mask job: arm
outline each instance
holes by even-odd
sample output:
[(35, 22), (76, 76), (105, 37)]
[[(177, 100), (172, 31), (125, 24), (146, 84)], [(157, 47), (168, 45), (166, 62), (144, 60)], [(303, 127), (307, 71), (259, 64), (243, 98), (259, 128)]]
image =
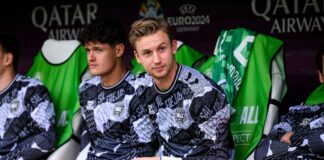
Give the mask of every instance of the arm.
[[(208, 149), (207, 154), (202, 155), (198, 155), (193, 157), (183, 158), (186, 160), (196, 160), (223, 159), (229, 159), (229, 155), (230, 145), (232, 137), (230, 135), (230, 131), (228, 126), (229, 112), (230, 114), (229, 108), (226, 107), (220, 111), (214, 116), (204, 123), (199, 126), (205, 133), (210, 132), (208, 133), (214, 136), (210, 137), (210, 138), (214, 139), (213, 141), (207, 140), (203, 145), (209, 146), (208, 147)], [(210, 123), (214, 123), (213, 127), (208, 127)], [(208, 153), (214, 153), (209, 155)], [(215, 125), (215, 121), (216, 123), (217, 121), (216, 126)]]
[(231, 112), (231, 111), (224, 94), (219, 91), (212, 91), (211, 93), (206, 93), (204, 97), (198, 99), (200, 103), (193, 103), (197, 106), (191, 106), (191, 113), (194, 118), (195, 116), (195, 121), (199, 124), (198, 126), (200, 130), (204, 136), (202, 140), (203, 143), (199, 144), (201, 146), (196, 148), (198, 152), (198, 150), (204, 147), (205, 151), (201, 154), (197, 154), (193, 157), (183, 158), (186, 159), (228, 159), (229, 157), (230, 144), (232, 143), (232, 138), (230, 135), (229, 124), (228, 124)]
[(80, 140), (81, 138), (80, 153), (78, 155), (77, 160), (83, 160), (87, 159), (88, 153), (91, 146), (90, 139), (87, 127), (84, 120), (83, 113), (82, 115), (82, 123), (81, 136)]
[(132, 140), (133, 142), (132, 146), (136, 148), (136, 156), (137, 158), (142, 157), (147, 157), (154, 156), (155, 153), (159, 146), (157, 136), (154, 127), (150, 118), (149, 117), (148, 111), (142, 103), (147, 103), (145, 102), (145, 98), (141, 98), (141, 96), (147, 97), (145, 96), (146, 92), (144, 92), (144, 95), (137, 95), (131, 100), (129, 110), (130, 115), (131, 133), (133, 137), (136, 137)]
[(86, 121), (86, 117), (85, 110), (86, 112), (85, 101), (84, 103), (81, 95), (79, 91), (80, 102), (80, 106), (81, 120), (82, 124), (81, 125), (80, 144), (80, 151), (77, 157), (77, 160), (83, 160), (87, 159), (88, 153), (91, 146), (90, 136), (87, 125)]
[[(318, 129), (310, 130), (305, 130), (303, 131), (302, 129), (295, 132), (288, 132), (282, 136), (281, 140), (273, 140), (263, 139), (259, 144), (255, 152), (255, 160), (264, 159), (267, 157), (266, 159), (284, 159), (289, 157), (290, 153), (297, 155), (298, 154), (304, 152), (307, 147), (310, 152), (310, 153), (323, 155), (324, 151), (324, 141), (322, 137), (324, 136), (324, 129), (322, 128), (316, 128)], [(305, 155), (300, 154), (300, 158), (303, 159)]]
[(21, 158), (25, 160), (32, 159), (38, 159), (43, 158), (49, 154), (54, 149), (56, 141), (56, 136), (54, 128), (54, 118), (55, 114), (53, 105), (50, 99), (49, 93), (45, 87), (40, 85), (36, 85), (27, 89), (25, 97), (25, 104), (27, 109), (29, 113), (29, 121), (20, 134), (17, 145), (14, 150), (2, 158), (9, 159), (19, 159)]
[(291, 132), (292, 131), (292, 127), (289, 123), (285, 122), (280, 122), (280, 123), (274, 126), (269, 135), (267, 138), (273, 140), (280, 140), (287, 132)]
[(81, 137), (81, 144), (80, 148), (81, 152), (90, 142), (90, 139), (86, 123), (85, 118), (85, 112), (83, 107), (79, 107), (81, 108), (82, 122)]
[(290, 131), (286, 133), (281, 137), (280, 141), (286, 143), (290, 145), (291, 143), (290, 139), (291, 137), (291, 136), (295, 133)]
[(298, 126), (295, 131), (293, 135), (290, 137), (291, 145), (294, 146), (299, 146), (305, 144), (307, 144), (310, 149), (313, 153), (323, 153), (324, 151), (324, 127), (322, 127), (324, 123), (324, 117), (320, 117), (316, 119), (308, 123), (310, 124), (303, 126)]
[[(289, 136), (288, 137), (290, 141), (292, 146), (298, 146), (304, 144), (308, 144), (311, 137), (314, 138), (320, 136), (315, 136), (315, 133), (323, 133), (323, 130), (324, 118), (322, 117), (321, 116), (324, 109), (318, 106), (294, 106), (289, 109), (289, 111), (286, 116), (287, 118), (286, 122), (290, 122), (290, 129), (286, 130), (295, 132)], [(289, 131), (286, 135), (284, 136), (289, 135)], [(308, 142), (305, 141), (305, 139), (308, 140)], [(311, 145), (310, 142), (309, 145)]]
[(311, 133), (308, 137), (308, 141), (309, 145), (308, 143), (310, 149), (312, 153), (324, 155), (324, 128), (321, 128), (319, 129), (315, 132)]

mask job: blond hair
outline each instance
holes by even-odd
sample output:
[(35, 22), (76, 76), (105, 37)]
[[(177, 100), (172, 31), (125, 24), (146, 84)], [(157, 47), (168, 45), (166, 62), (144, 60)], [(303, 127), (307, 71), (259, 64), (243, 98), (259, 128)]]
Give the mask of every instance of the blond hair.
[(174, 38), (173, 30), (172, 28), (165, 19), (151, 18), (146, 18), (135, 21), (131, 26), (131, 28), (129, 34), (129, 41), (133, 48), (136, 49), (135, 46), (135, 42), (142, 37), (153, 34), (159, 31), (161, 31), (165, 32), (168, 36), (170, 40), (170, 42), (175, 39)]

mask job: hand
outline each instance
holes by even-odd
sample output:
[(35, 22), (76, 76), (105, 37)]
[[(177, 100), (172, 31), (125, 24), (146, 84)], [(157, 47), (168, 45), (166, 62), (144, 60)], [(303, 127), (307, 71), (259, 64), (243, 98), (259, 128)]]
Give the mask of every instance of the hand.
[(295, 133), (290, 131), (286, 133), (281, 137), (280, 141), (284, 143), (286, 143), (290, 145), (291, 145), (290, 137)]

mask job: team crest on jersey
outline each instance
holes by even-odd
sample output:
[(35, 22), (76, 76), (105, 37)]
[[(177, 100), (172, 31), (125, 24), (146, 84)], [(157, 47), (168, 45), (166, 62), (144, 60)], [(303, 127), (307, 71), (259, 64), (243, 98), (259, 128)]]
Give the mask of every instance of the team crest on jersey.
[(115, 103), (114, 114), (115, 115), (120, 116), (124, 111), (124, 105), (121, 103), (117, 103), (116, 105)]
[(148, 108), (149, 114), (155, 114), (155, 112), (153, 108), (153, 105), (151, 104), (147, 106), (149, 107)]
[(179, 123), (184, 123), (185, 121), (185, 113), (183, 109), (181, 108), (176, 108), (175, 111), (175, 120)]
[(303, 120), (300, 124), (301, 126), (305, 126), (308, 125), (311, 120), (310, 118), (307, 118), (303, 119)]
[(16, 99), (14, 99), (10, 104), (10, 112), (12, 112), (12, 113), (17, 111), (19, 106), (19, 101)]
[(93, 110), (95, 105), (95, 102), (93, 101), (87, 101), (87, 107), (86, 105), (87, 110)]
[(157, 0), (146, 0), (146, 2), (145, 2), (141, 5), (139, 13), (139, 17), (140, 19), (145, 18), (151, 17), (156, 18), (161, 18), (165, 17), (163, 15), (162, 8), (160, 4)]

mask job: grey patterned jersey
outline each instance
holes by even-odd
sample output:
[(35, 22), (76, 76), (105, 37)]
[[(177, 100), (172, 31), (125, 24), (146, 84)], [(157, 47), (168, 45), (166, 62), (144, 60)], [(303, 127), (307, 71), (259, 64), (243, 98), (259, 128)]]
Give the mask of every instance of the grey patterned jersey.
[(15, 78), (7, 88), (0, 93), (0, 159), (12, 160), (15, 159), (23, 160), (32, 159), (38, 159), (43, 158), (51, 152), (55, 146), (56, 138), (54, 128), (53, 128), (55, 119), (54, 118), (55, 113), (53, 105), (50, 99), (50, 96), (47, 90), (40, 81), (17, 74)]
[[(135, 82), (137, 78), (129, 72), (118, 83), (110, 87), (104, 87), (101, 82), (101, 78), (97, 76), (85, 82), (80, 85), (80, 99), (81, 111), (84, 122), (81, 140), (81, 145), (82, 147), (86, 145), (85, 143), (90, 142), (91, 146), (86, 159), (131, 159), (138, 156), (152, 156), (154, 153), (154, 149), (151, 145), (152, 140), (150, 138), (153, 134), (153, 126), (149, 127), (150, 121), (144, 121), (149, 119), (148, 116), (144, 116), (135, 115), (135, 110), (141, 110), (135, 108), (133, 100), (137, 94)], [(146, 129), (148, 125), (147, 135), (143, 136), (144, 130), (139, 131), (135, 129), (142, 128)], [(142, 107), (138, 105), (135, 107)]]
[[(228, 121), (230, 117), (230, 110), (223, 91), (213, 81), (201, 74), (196, 70), (179, 64), (176, 77), (171, 86), (167, 91), (159, 91), (157, 87), (153, 84), (148, 83), (147, 87), (142, 95), (140, 99), (147, 109), (148, 114), (159, 137), (163, 155), (170, 156), (181, 157), (187, 159), (228, 159), (228, 155), (229, 145), (231, 141), (231, 136), (229, 136), (229, 132)], [(149, 75), (140, 75), (139, 79), (150, 79)]]
[[(261, 140), (257, 147), (255, 151), (255, 160), (268, 159), (324, 159), (324, 104), (319, 105), (309, 106), (303, 105), (291, 106), (286, 114), (281, 117), (280, 123), (274, 125), (269, 135)], [(293, 132), (289, 139), (291, 143), (285, 143), (280, 139), (288, 132)]]

